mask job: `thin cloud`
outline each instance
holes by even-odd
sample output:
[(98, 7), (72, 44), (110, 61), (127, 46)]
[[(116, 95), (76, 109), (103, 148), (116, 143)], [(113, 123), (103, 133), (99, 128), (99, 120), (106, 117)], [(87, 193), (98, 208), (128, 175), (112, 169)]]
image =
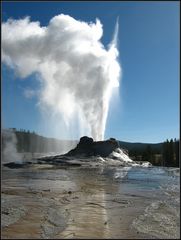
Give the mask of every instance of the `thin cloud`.
[(29, 88), (23, 90), (25, 91), (23, 92), (25, 97), (29, 99), (31, 99), (37, 95), (37, 92), (36, 91)]

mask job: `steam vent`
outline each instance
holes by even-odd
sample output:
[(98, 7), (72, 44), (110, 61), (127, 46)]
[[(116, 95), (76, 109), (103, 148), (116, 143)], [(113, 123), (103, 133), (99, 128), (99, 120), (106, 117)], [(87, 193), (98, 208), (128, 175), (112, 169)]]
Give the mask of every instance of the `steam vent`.
[(69, 156), (83, 155), (88, 157), (91, 156), (97, 156), (106, 157), (114, 151), (115, 149), (120, 147), (119, 144), (119, 143), (116, 139), (112, 138), (108, 139), (110, 140), (102, 141), (94, 141), (93, 138), (90, 138), (86, 136), (82, 136), (84, 137), (81, 137), (79, 142), (76, 147), (76, 148), (73, 149), (66, 154), (64, 155)]

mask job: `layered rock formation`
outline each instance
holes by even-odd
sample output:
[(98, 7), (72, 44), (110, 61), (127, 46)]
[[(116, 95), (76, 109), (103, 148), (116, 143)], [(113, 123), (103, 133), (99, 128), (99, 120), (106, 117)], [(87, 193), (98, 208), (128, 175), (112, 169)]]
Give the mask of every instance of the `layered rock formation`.
[[(79, 142), (75, 148), (71, 150), (67, 153), (62, 155), (50, 156), (43, 157), (34, 159), (30, 162), (19, 164), (13, 162), (3, 165), (10, 168), (14, 168), (25, 167), (32, 164), (51, 164), (60, 166), (81, 166), (86, 164), (90, 166), (105, 165), (133, 166), (143, 166), (129, 158), (128, 152), (120, 147), (120, 142), (113, 138), (103, 141), (95, 141), (91, 138), (85, 136), (81, 137)], [(148, 161), (145, 166), (146, 167), (151, 165)]]
[(106, 157), (110, 155), (115, 149), (120, 148), (119, 143), (116, 139), (112, 138), (108, 140), (104, 141), (93, 141), (93, 139), (86, 136), (80, 138), (80, 142), (77, 144), (76, 148), (73, 149), (66, 154), (64, 155), (69, 156), (79, 156), (79, 155), (88, 157), (93, 156), (97, 156)]

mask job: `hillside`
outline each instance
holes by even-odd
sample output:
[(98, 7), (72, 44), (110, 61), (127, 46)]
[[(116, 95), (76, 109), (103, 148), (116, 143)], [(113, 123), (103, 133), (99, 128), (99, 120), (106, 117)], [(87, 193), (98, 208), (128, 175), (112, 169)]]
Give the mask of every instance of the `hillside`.
[(147, 147), (148, 145), (151, 146), (152, 150), (160, 152), (158, 151), (161, 151), (163, 144), (164, 143), (153, 143), (155, 144), (151, 143), (133, 143), (129, 142), (119, 141), (121, 147), (127, 149), (129, 151), (144, 151)]
[(39, 153), (65, 153), (77, 145), (77, 141), (63, 140), (61, 140), (53, 138), (49, 138), (41, 136), (33, 132), (22, 130), (18, 131), (14, 129), (3, 129), (2, 136), (2, 147), (6, 145), (7, 146), (11, 146), (12, 148), (12, 144), (16, 146), (17, 152), (22, 153), (22, 152)]
[[(24, 152), (22, 151), (29, 152), (61, 152), (66, 150), (68, 151), (78, 143), (78, 140), (63, 140), (52, 138), (44, 137), (39, 135), (35, 133), (19, 131), (15, 131), (15, 132), (17, 139), (17, 148), (18, 152)], [(154, 152), (161, 152), (163, 143), (158, 143), (154, 144), (150, 143), (133, 143), (129, 142), (119, 141), (121, 148), (126, 149), (130, 152), (135, 151), (141, 152), (146, 150), (147, 146), (151, 146), (151, 147)]]

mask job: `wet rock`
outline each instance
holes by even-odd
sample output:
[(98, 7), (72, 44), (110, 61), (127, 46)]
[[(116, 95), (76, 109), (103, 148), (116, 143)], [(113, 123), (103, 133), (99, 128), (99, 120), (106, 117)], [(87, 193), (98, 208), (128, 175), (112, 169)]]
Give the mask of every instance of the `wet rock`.
[(16, 168), (22, 168), (26, 166), (28, 164), (26, 163), (21, 163), (11, 162), (9, 163), (5, 163), (4, 166), (9, 168), (13, 168), (11, 169)]
[(173, 238), (175, 239), (179, 239), (179, 232), (178, 228), (180, 220), (180, 216), (175, 214), (175, 208), (174, 208), (166, 203), (168, 202), (159, 201), (157, 201), (150, 204), (145, 210), (144, 214), (143, 214), (139, 216), (133, 221), (132, 226), (139, 232), (149, 234), (154, 237), (161, 239), (169, 239)]
[(108, 140), (104, 141), (93, 141), (93, 139), (86, 136), (85, 136), (81, 138), (80, 141), (74, 149), (68, 152), (65, 156), (76, 156), (81, 155), (89, 157), (91, 156), (95, 156), (106, 157), (110, 154), (117, 148), (119, 148), (119, 142), (116, 140), (112, 138)]
[(81, 136), (80, 141), (78, 145), (89, 145), (93, 143), (93, 138), (90, 138), (86, 136), (83, 137), (82, 138)]
[(50, 192), (50, 189), (44, 189), (41, 191)]
[(2, 220), (1, 225), (2, 227), (6, 227), (17, 222), (18, 220), (26, 214), (26, 208), (23, 206), (19, 206), (15, 204), (4, 203), (2, 204), (1, 215), (1, 222)]
[(66, 228), (67, 224), (68, 215), (62, 210), (58, 208), (49, 208), (47, 211), (46, 216), (45, 214), (45, 219), (44, 224), (43, 222), (41, 226), (42, 230), (42, 237), (47, 239), (51, 239), (55, 237), (57, 234), (61, 232)]

